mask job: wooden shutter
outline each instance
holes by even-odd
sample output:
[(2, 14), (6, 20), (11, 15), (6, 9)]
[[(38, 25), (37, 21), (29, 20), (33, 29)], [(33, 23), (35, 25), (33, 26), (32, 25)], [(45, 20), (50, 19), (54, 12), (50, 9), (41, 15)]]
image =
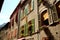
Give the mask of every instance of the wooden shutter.
[(29, 12), (28, 5), (28, 3), (25, 7), (24, 12), (26, 16)]
[(27, 3), (26, 7), (27, 11), (27, 15), (29, 12), (29, 5)]
[(24, 25), (25, 29), (25, 35), (28, 35), (28, 24), (27, 23)]
[(34, 0), (31, 0), (31, 10), (35, 9), (34, 8)]
[(21, 26), (19, 31), (20, 33), (20, 38), (22, 35), (21, 30)]
[(48, 9), (48, 10), (49, 19), (48, 17), (49, 25), (53, 24), (52, 12), (51, 9)]
[(26, 23), (24, 26), (24, 33), (26, 36)]
[(22, 9), (21, 11), (20, 18), (22, 18)]
[(54, 5), (53, 4), (52, 10), (53, 18), (54, 22), (58, 22), (58, 15), (56, 10), (56, 6)]
[(32, 19), (32, 33), (36, 32), (35, 31), (35, 19)]
[(27, 11), (26, 7), (24, 10), (25, 16), (26, 16)]
[(24, 37), (26, 34), (26, 23), (24, 26)]

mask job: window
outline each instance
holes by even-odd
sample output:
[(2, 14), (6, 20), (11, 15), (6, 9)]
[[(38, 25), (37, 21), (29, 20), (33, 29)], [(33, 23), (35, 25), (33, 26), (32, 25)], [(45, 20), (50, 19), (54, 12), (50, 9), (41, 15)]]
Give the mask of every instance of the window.
[(13, 22), (11, 24), (13, 29), (14, 27), (14, 19), (10, 22)]
[(24, 31), (24, 26), (22, 26), (20, 30), (21, 30), (21, 36), (25, 36), (25, 31), (24, 33), (25, 29)]
[[(30, 2), (29, 3), (25, 5), (24, 9), (21, 10), (21, 17), (23, 18), (25, 16), (34, 9), (34, 0), (30, 0)], [(23, 13), (23, 14), (22, 15), (22, 13)]]
[(28, 29), (28, 34), (31, 34), (32, 32), (32, 24)]
[(15, 22), (18, 23), (18, 13), (16, 16)]
[(28, 26), (28, 34), (31, 34), (32, 32), (32, 25), (31, 21), (29, 21)]
[(24, 30), (22, 30), (21, 32), (23, 35), (24, 31)]
[(34, 33), (35, 31), (35, 20), (33, 18), (30, 22), (29, 20), (28, 27), (28, 34)]
[(41, 18), (41, 25), (49, 25), (49, 21), (48, 20), (49, 16), (47, 11), (46, 9), (43, 13), (42, 11)]

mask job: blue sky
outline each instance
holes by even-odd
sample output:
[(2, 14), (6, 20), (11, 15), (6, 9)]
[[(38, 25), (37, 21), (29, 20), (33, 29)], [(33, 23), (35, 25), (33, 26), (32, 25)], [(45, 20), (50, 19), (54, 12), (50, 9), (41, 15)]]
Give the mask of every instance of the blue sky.
[(1, 12), (0, 13), (0, 25), (9, 21), (10, 16), (20, 1), (21, 0), (4, 0), (4, 1)]

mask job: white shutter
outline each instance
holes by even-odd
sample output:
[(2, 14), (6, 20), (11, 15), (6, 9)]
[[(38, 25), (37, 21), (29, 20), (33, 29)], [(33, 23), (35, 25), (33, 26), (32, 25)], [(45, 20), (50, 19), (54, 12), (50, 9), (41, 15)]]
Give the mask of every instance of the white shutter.
[(48, 11), (49, 19), (48, 17), (49, 25), (53, 24), (53, 20), (52, 16), (51, 9), (48, 9)]

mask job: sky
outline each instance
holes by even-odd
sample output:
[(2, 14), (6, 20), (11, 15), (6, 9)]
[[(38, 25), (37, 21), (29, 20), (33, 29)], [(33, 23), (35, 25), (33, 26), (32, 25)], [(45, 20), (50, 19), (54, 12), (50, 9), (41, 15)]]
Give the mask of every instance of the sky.
[(10, 19), (9, 19), (11, 14), (12, 14), (16, 7), (20, 1), (21, 0), (4, 0), (4, 1), (0, 14), (0, 25), (4, 23), (6, 23), (10, 21)]

